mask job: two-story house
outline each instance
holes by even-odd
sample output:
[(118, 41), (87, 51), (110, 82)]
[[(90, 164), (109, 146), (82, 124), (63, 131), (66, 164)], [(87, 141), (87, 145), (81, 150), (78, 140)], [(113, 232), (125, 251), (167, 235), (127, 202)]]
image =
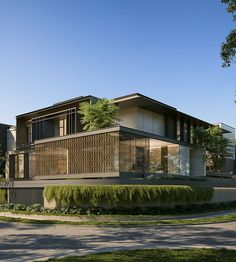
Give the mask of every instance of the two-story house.
[(80, 120), (79, 107), (82, 102), (96, 101), (98, 98), (91, 96), (82, 96), (55, 104), (51, 106), (16, 116), (16, 150), (10, 152), (8, 159), (9, 168), (7, 174), (9, 178), (17, 180), (41, 180), (89, 178), (142, 178), (152, 174), (170, 174), (192, 176), (205, 176), (204, 150), (194, 147), (193, 129), (198, 126), (208, 128), (211, 124), (181, 112), (175, 108), (140, 94), (136, 93), (114, 99), (114, 103), (119, 107), (118, 115), (119, 123), (115, 126), (94, 131), (85, 132)]

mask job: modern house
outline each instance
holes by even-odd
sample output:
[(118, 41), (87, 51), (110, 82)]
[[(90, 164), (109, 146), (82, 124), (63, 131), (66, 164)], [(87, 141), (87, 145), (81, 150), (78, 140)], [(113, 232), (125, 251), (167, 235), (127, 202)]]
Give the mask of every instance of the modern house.
[(114, 99), (114, 103), (119, 107), (118, 115), (119, 123), (114, 126), (94, 131), (83, 131), (79, 110), (81, 102), (95, 102), (98, 98), (91, 96), (83, 96), (64, 101), (45, 108), (39, 109), (16, 117), (16, 148), (8, 153), (7, 176), (17, 181), (35, 180), (39, 181), (87, 178), (143, 178), (155, 174), (170, 174), (190, 176), (205, 176), (204, 150), (198, 148), (194, 146), (193, 129), (200, 126), (208, 129), (211, 124), (181, 112), (175, 108), (138, 93), (136, 93)]

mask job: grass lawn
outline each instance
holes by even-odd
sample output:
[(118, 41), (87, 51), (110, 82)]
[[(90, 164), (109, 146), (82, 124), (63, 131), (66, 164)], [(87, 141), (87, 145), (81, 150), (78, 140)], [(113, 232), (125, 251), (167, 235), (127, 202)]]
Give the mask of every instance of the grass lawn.
[(24, 218), (19, 218), (0, 216), (0, 221), (11, 222), (17, 222), (35, 224), (59, 224), (76, 225), (80, 225), (103, 226), (116, 226), (129, 225), (144, 226), (167, 225), (192, 225), (203, 224), (214, 223), (231, 222), (236, 221), (236, 214), (230, 214), (228, 215), (224, 215), (207, 218), (185, 219), (176, 219), (164, 220), (148, 221), (139, 221), (138, 219), (135, 221), (96, 221), (96, 220), (76, 222), (65, 221), (55, 220), (39, 220)]
[(50, 259), (47, 261), (93, 261), (100, 262), (105, 261), (103, 262), (118, 261), (131, 261), (135, 262), (139, 261), (158, 262), (181, 262), (179, 261), (188, 262), (232, 262), (236, 261), (236, 250), (231, 250), (221, 249), (217, 250), (213, 249), (149, 249), (145, 250), (123, 251), (119, 251), (108, 253), (103, 253), (84, 256), (78, 257), (80, 256), (74, 257), (68, 257), (60, 259)]
[(236, 214), (233, 214), (223, 215), (207, 218), (185, 219), (175, 219), (167, 220), (145, 221), (139, 220), (139, 219), (138, 215), (133, 221), (113, 221), (112, 219), (107, 221), (97, 221), (92, 218), (91, 221), (72, 222), (68, 221), (50, 220), (39, 220), (24, 218), (18, 218), (2, 216), (0, 215), (0, 221), (11, 222), (16, 222), (36, 224), (59, 224), (80, 225), (103, 226), (123, 226), (127, 225), (142, 226), (168, 225), (186, 225), (203, 224), (214, 223), (231, 222), (236, 221)]

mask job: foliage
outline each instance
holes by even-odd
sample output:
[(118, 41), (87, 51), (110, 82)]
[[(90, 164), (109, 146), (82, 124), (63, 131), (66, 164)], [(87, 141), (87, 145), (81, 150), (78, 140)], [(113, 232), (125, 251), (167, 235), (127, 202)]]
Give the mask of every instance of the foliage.
[[(228, 67), (232, 64), (231, 63), (236, 61), (235, 59), (236, 53), (236, 29), (232, 30), (226, 38), (226, 40), (223, 44), (222, 42), (221, 51), (221, 57), (223, 61), (222, 67)], [(236, 20), (236, 15), (233, 14), (236, 12), (236, 0), (221, 0), (221, 2), (227, 4), (227, 12), (231, 13), (233, 16), (235, 22)]]
[(0, 204), (3, 204), (7, 202), (7, 190), (5, 189), (0, 189)]
[(206, 150), (206, 163), (209, 170), (215, 172), (222, 171), (224, 165), (225, 157), (231, 156), (230, 155), (229, 150), (230, 144), (230, 140), (224, 137), (223, 138), (223, 133), (222, 129), (218, 126), (214, 126), (207, 129), (202, 128), (204, 127), (199, 127), (194, 129), (194, 136), (197, 144), (205, 148)]
[(236, 29), (232, 30), (226, 38), (226, 40), (223, 44), (222, 42), (221, 51), (221, 57), (223, 61), (222, 67), (228, 67), (230, 66), (232, 62), (236, 62), (235, 58), (236, 54)]
[(210, 201), (213, 195), (213, 188), (205, 186), (179, 186), (145, 185), (98, 185), (96, 186), (47, 186), (44, 190), (44, 195), (49, 202), (55, 200), (57, 204), (66, 207), (73, 207), (90, 206), (94, 207), (103, 206), (113, 207), (120, 206), (144, 206), (150, 203), (163, 204), (188, 203)]
[(84, 125), (83, 130), (86, 130), (91, 131), (96, 130), (102, 128), (111, 127), (109, 126), (115, 125), (118, 120), (117, 117), (118, 107), (115, 105), (113, 100), (103, 98), (101, 99), (100, 99), (94, 103), (90, 102), (91, 103), (85, 102), (81, 103), (79, 113), (82, 115), (81, 119), (81, 123)]
[(236, 208), (236, 201), (232, 201), (233, 202), (211, 203), (194, 204), (188, 203), (188, 204), (172, 206), (152, 207), (132, 207), (128, 208), (122, 207), (104, 208), (98, 207), (68, 208), (59, 208), (51, 209), (42, 207), (38, 204), (36, 204), (29, 206), (22, 204), (0, 204), (0, 211), (10, 211), (14, 213), (32, 214), (49, 215), (94, 215), (98, 216), (105, 215), (166, 215), (193, 214), (204, 212), (224, 210), (231, 210)]
[(236, 0), (221, 0), (221, 2), (227, 4), (228, 5), (227, 8), (227, 12), (232, 13), (233, 14), (236, 10)]
[(191, 262), (214, 262), (219, 261), (230, 262), (235, 261), (236, 254), (235, 250), (220, 249), (198, 248), (194, 249), (190, 248), (186, 249), (170, 249), (162, 248), (160, 249), (150, 249), (134, 250), (118, 251), (80, 256), (71, 256), (59, 259), (50, 259), (47, 261), (85, 261), (96, 262), (100, 261), (107, 262), (115, 261), (132, 262), (140, 262), (144, 261), (155, 262)]

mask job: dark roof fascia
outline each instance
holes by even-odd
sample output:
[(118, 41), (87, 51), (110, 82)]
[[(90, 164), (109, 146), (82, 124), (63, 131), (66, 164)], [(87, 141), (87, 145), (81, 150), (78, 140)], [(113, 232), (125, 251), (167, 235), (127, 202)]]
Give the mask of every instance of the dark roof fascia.
[[(171, 109), (177, 111), (177, 109), (173, 107), (161, 102), (146, 96), (139, 93), (135, 93), (128, 95), (115, 98), (114, 101), (115, 103), (119, 103), (119, 99), (120, 100), (130, 100), (140, 97), (144, 99), (148, 100), (152, 102), (165, 107), (169, 109)], [(120, 101), (121, 102), (123, 101)]]
[(63, 102), (56, 103), (51, 106), (36, 110), (23, 114), (15, 116), (17, 117), (15, 118), (19, 118), (31, 115), (32, 114), (39, 113), (52, 109), (59, 108), (66, 105), (77, 102), (82, 102), (86, 100), (90, 100), (97, 99), (96, 97), (89, 95), (90, 96), (79, 97), (74, 99), (70, 99)]
[(214, 126), (214, 125), (210, 123), (195, 117), (187, 114), (180, 111), (178, 111), (178, 112), (180, 116), (180, 117), (193, 119), (194, 120), (198, 122), (202, 125), (212, 127), (210, 126)]
[(166, 104), (160, 102), (156, 100), (143, 95), (139, 93), (134, 93), (129, 95), (116, 98), (114, 100), (115, 103), (121, 103), (124, 101), (132, 100), (133, 99), (138, 98), (142, 98), (146, 100), (148, 100), (152, 103), (154, 103), (158, 105), (160, 105), (173, 112), (178, 114), (182, 117), (192, 119), (199, 122), (201, 124), (205, 126), (212, 126), (212, 124), (203, 120), (197, 118), (182, 112), (177, 110), (177, 109)]
[(9, 128), (13, 126), (13, 125), (6, 124), (2, 123), (0, 123), (0, 127)]

